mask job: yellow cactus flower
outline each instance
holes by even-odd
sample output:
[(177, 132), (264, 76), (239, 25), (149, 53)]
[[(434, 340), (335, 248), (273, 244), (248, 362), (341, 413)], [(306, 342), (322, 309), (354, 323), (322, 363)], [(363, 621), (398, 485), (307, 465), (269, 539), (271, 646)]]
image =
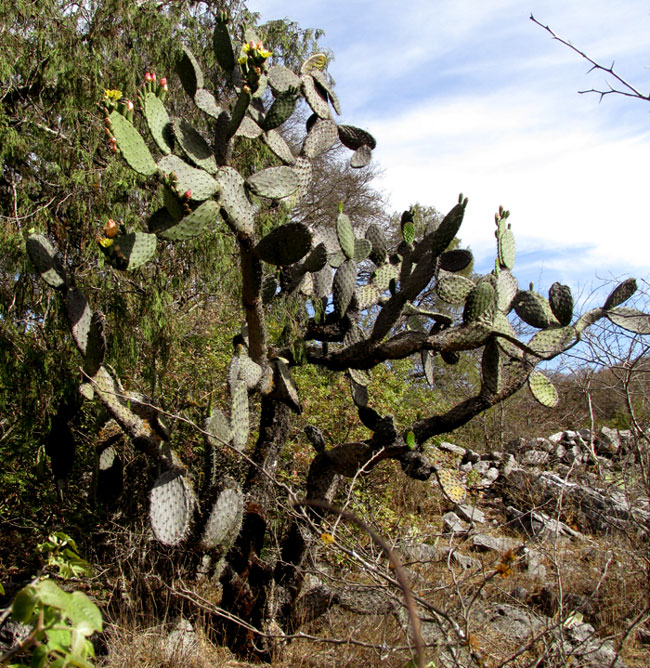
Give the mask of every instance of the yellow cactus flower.
[(115, 89), (106, 89), (104, 93), (104, 97), (108, 100), (112, 100), (116, 102), (122, 98), (122, 91)]

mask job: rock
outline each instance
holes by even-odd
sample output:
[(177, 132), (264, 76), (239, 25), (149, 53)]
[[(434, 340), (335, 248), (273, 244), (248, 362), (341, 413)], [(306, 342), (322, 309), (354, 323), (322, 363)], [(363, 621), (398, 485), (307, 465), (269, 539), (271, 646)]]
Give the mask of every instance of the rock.
[(467, 555), (462, 554), (458, 550), (448, 547), (441, 550), (441, 554), (445, 557), (445, 560), (450, 559), (465, 570), (470, 570), (474, 569), (477, 570), (481, 568), (481, 562)]
[(513, 550), (518, 548), (520, 544), (517, 540), (510, 538), (493, 536), (485, 534), (477, 534), (472, 537), (471, 542), (473, 547), (481, 551), (488, 551), (505, 552), (509, 550)]
[(621, 439), (617, 430), (603, 426), (600, 430), (595, 445), (597, 455), (608, 456), (613, 456), (617, 454), (621, 447)]
[(477, 622), (481, 628), (490, 629), (490, 633), (499, 634), (520, 643), (529, 640), (544, 629), (546, 622), (542, 617), (523, 608), (505, 603), (497, 603), (488, 606), (477, 614)]
[(535, 579), (544, 580), (546, 573), (546, 569), (542, 562), (543, 560), (542, 554), (536, 550), (526, 548), (525, 554), (526, 556), (526, 563), (527, 573), (530, 577)]
[(453, 454), (460, 457), (462, 459), (466, 453), (466, 449), (451, 443), (447, 442), (443, 442), (438, 445), (439, 449)]
[(529, 447), (535, 450), (539, 450), (543, 451), (547, 453), (552, 453), (555, 448), (555, 444), (548, 439), (543, 437), (538, 437), (529, 441)]
[(447, 512), (442, 516), (443, 524), (443, 530), (445, 533), (460, 534), (464, 534), (468, 533), (470, 529), (470, 525), (462, 520), (453, 512)]
[(545, 537), (549, 534), (556, 535), (568, 535), (576, 538), (583, 537), (581, 533), (573, 529), (564, 523), (549, 516), (542, 512), (533, 510), (526, 512), (522, 512), (512, 506), (507, 506), (507, 515), (517, 521), (520, 525), (529, 535), (539, 537)]
[(596, 634), (593, 626), (586, 623), (577, 623), (568, 625), (563, 643), (562, 651), (575, 657), (579, 665), (585, 668), (600, 668), (605, 666), (609, 668), (625, 668), (625, 663), (618, 657), (611, 641), (600, 639)]
[(517, 462), (512, 454), (507, 454), (502, 461), (500, 466), (500, 470), (501, 476), (507, 478), (517, 466)]
[(464, 456), (464, 462), (476, 463), (482, 459), (482, 455), (470, 449), (467, 449)]
[(516, 586), (510, 591), (510, 595), (512, 598), (521, 602), (525, 602), (529, 597), (529, 593), (527, 589), (522, 586)]
[(562, 459), (562, 460), (568, 464), (574, 464), (579, 465), (583, 463), (584, 459), (582, 449), (576, 445), (572, 445), (568, 447)]
[(429, 563), (434, 562), (440, 559), (441, 550), (434, 546), (423, 543), (421, 544), (414, 544), (403, 546), (401, 549), (401, 554), (407, 563), (421, 562), (419, 563)]
[(577, 433), (586, 443), (590, 442), (592, 438), (592, 431), (586, 428), (581, 428), (583, 429), (578, 430)]
[(164, 652), (168, 661), (173, 661), (178, 662), (192, 652), (196, 652), (199, 646), (199, 641), (195, 631), (191, 623), (187, 620), (181, 617), (178, 621), (175, 627), (170, 633), (165, 641)]
[(464, 519), (469, 522), (485, 523), (485, 516), (483, 512), (479, 509), (473, 506), (465, 504), (460, 504), (456, 506), (456, 512)]
[(520, 458), (521, 463), (528, 466), (540, 466), (544, 464), (549, 461), (550, 457), (548, 452), (541, 450), (530, 450), (522, 454)]
[(481, 475), (485, 475), (490, 468), (492, 467), (491, 462), (487, 461), (478, 461), (472, 465), (472, 469)]
[(499, 469), (495, 467), (490, 467), (485, 474), (482, 482), (483, 486), (488, 486), (494, 483), (499, 476)]
[(555, 444), (559, 444), (563, 440), (565, 432), (561, 431), (554, 434), (548, 437), (549, 441)]

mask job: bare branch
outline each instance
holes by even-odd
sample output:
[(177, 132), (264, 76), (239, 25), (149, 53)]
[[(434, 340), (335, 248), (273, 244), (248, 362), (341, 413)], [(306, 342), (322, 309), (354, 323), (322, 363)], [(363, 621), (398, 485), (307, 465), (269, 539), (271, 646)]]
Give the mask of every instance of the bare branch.
[(570, 42), (559, 36), (547, 25), (542, 24), (531, 13), (530, 20), (548, 32), (553, 38), (573, 51), (592, 65), (588, 72), (589, 73), (595, 70), (599, 70), (604, 72), (612, 77), (622, 85), (624, 89), (613, 88), (610, 84), (610, 90), (604, 91), (593, 89), (578, 91), (580, 94), (591, 93), (599, 94), (601, 101), (606, 95), (615, 94), (639, 99), (647, 102), (650, 101), (650, 94), (645, 95), (617, 73), (614, 69), (614, 60), (609, 67), (604, 66), (600, 64)]

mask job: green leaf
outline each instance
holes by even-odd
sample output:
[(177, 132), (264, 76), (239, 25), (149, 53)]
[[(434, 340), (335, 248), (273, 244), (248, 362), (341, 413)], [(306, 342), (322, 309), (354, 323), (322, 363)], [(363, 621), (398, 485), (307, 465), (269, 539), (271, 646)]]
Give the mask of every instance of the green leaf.
[(27, 623), (31, 618), (38, 600), (33, 586), (28, 586), (19, 591), (16, 595), (12, 604), (12, 617), (17, 621), (21, 623)]
[(68, 605), (64, 612), (79, 632), (86, 636), (90, 635), (96, 631), (101, 633), (102, 629), (102, 618), (100, 610), (90, 599), (84, 592), (74, 591), (70, 596)]
[(38, 583), (35, 587), (35, 592), (41, 603), (61, 610), (66, 610), (69, 605), (71, 595), (64, 591), (55, 583), (51, 580), (46, 579)]
[(410, 431), (407, 434), (406, 439), (406, 443), (408, 447), (412, 450), (415, 449), (416, 445), (415, 435), (414, 432)]

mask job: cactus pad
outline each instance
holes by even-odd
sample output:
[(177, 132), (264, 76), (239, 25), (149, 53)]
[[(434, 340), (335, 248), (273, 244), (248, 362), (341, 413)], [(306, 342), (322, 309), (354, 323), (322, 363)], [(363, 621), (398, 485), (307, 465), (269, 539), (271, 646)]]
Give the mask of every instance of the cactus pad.
[(466, 486), (460, 474), (456, 471), (452, 469), (441, 468), (436, 470), (435, 474), (441, 489), (446, 498), (455, 504), (461, 503), (465, 499), (467, 492)]
[(512, 271), (515, 261), (515, 239), (509, 225), (505, 230), (497, 232), (497, 251), (499, 266)]
[(93, 313), (83, 293), (77, 289), (73, 289), (68, 291), (65, 297), (66, 306), (66, 310), (73, 337), (81, 353), (85, 356), (90, 327)]
[(275, 155), (287, 165), (293, 165), (296, 163), (296, 159), (287, 143), (281, 135), (276, 130), (271, 130), (262, 134), (262, 139)]
[(299, 88), (301, 84), (300, 78), (289, 69), (287, 67), (280, 65), (275, 65), (269, 68), (268, 75), (269, 85), (275, 93), (280, 94), (286, 93), (291, 89)]
[(388, 247), (387, 242), (383, 233), (377, 225), (371, 223), (366, 230), (365, 237), (372, 244), (372, 250), (369, 256), (370, 260), (378, 266), (384, 263), (386, 259)]
[(231, 442), (232, 438), (232, 433), (229, 421), (222, 411), (213, 406), (210, 416), (205, 419), (204, 426), (205, 433), (207, 431), (206, 437), (211, 446), (218, 447)]
[(310, 130), (305, 139), (302, 148), (301, 155), (309, 159), (314, 159), (330, 148), (336, 141), (338, 136), (336, 125), (333, 121), (329, 120), (318, 119)]
[(173, 150), (174, 140), (170, 118), (162, 101), (154, 92), (146, 92), (142, 98), (142, 105), (143, 111), (151, 136), (162, 153), (169, 154)]
[(187, 536), (196, 504), (196, 499), (189, 483), (179, 470), (173, 469), (164, 472), (155, 482), (150, 494), (150, 505), (149, 512), (150, 522), (156, 539), (164, 545), (175, 546), (184, 540)]
[(559, 328), (549, 328), (536, 333), (529, 342), (529, 347), (542, 358), (547, 358), (558, 354), (566, 350), (574, 344), (577, 340), (577, 334), (575, 328), (571, 326), (567, 326)]
[(197, 90), (204, 87), (204, 80), (202, 72), (197, 60), (189, 49), (183, 46), (176, 67), (176, 71), (187, 94), (193, 99)]
[(415, 250), (413, 259), (416, 263), (423, 254), (430, 251), (435, 256), (440, 255), (449, 245), (456, 235), (461, 226), (467, 201), (466, 199), (460, 203), (455, 205), (444, 218), (442, 222), (431, 232), (426, 234)]
[(372, 251), (372, 244), (366, 239), (355, 239), (354, 257), (353, 258), (357, 263), (361, 262), (369, 257), (369, 256)]
[(246, 182), (253, 193), (259, 196), (271, 199), (281, 199), (293, 195), (297, 190), (299, 185), (297, 173), (291, 168), (287, 166), (278, 166), (261, 170), (251, 175)]
[(314, 273), (318, 272), (323, 269), (327, 263), (327, 251), (325, 243), (321, 242), (313, 249), (305, 259), (304, 265), (304, 269), (309, 272)]
[(440, 254), (439, 265), (439, 269), (450, 272), (458, 272), (464, 270), (472, 263), (473, 259), (472, 253), (468, 250), (464, 249), (457, 249)]
[(350, 161), (350, 166), (353, 168), (362, 168), (366, 166), (371, 163), (372, 157), (372, 151), (369, 146), (363, 146), (355, 151)]
[(359, 310), (364, 310), (378, 303), (380, 294), (377, 288), (372, 284), (370, 285), (366, 285), (356, 288), (354, 298), (355, 296), (356, 305)]
[(263, 261), (273, 265), (286, 266), (293, 264), (305, 256), (311, 248), (312, 235), (309, 229), (301, 223), (288, 223), (273, 230), (258, 243), (254, 250), (255, 254)]
[(242, 451), (246, 446), (248, 441), (250, 429), (249, 407), (248, 392), (246, 387), (246, 383), (240, 380), (236, 380), (231, 387), (231, 416), (232, 444), (237, 450)]
[(176, 139), (186, 156), (193, 164), (211, 174), (216, 174), (218, 167), (215, 158), (210, 148), (204, 138), (184, 119), (173, 121), (174, 134)]
[(573, 299), (570, 288), (555, 281), (549, 290), (549, 303), (552, 313), (561, 325), (566, 326), (570, 324), (573, 314)]
[(357, 282), (356, 267), (356, 263), (350, 259), (344, 262), (335, 272), (333, 284), (333, 294), (335, 311), (342, 317), (346, 311), (354, 294)]
[(232, 225), (242, 234), (249, 236), (254, 235), (254, 210), (245, 192), (243, 179), (233, 167), (222, 167), (219, 171), (217, 177), (220, 193), (220, 203)]
[(233, 69), (235, 65), (235, 59), (231, 40), (227, 26), (225, 21), (217, 21), (212, 37), (213, 49), (217, 62), (225, 72), (230, 73)]
[(497, 307), (499, 311), (506, 314), (510, 312), (514, 300), (519, 291), (517, 281), (511, 272), (506, 269), (501, 269), (496, 279)]
[(632, 308), (620, 307), (616, 308), (611, 308), (607, 313), (607, 318), (613, 323), (631, 332), (643, 335), (650, 334), (650, 315)]
[(277, 128), (289, 118), (295, 110), (299, 96), (297, 89), (293, 88), (289, 88), (288, 90), (278, 95), (268, 110), (261, 125), (262, 129), (266, 131)]
[(62, 265), (53, 246), (50, 243), (47, 238), (39, 234), (31, 234), (26, 241), (26, 248), (31, 261), (43, 280), (52, 288), (61, 288), (65, 286), (65, 277)]
[(255, 139), (263, 133), (262, 129), (252, 118), (245, 116), (242, 120), (235, 136), (240, 136), (245, 137), (251, 139)]
[(336, 223), (336, 227), (337, 235), (340, 246), (347, 258), (354, 259), (355, 253), (355, 238), (354, 231), (348, 216), (344, 213), (340, 213), (337, 218)]
[(262, 368), (247, 355), (240, 352), (238, 375), (238, 379), (244, 382), (245, 385), (248, 390), (252, 390), (257, 384), (262, 376)]
[(531, 290), (527, 291), (520, 291), (517, 296), (514, 303), (515, 313), (525, 322), (533, 327), (542, 329), (548, 327), (550, 323), (549, 317), (550, 307), (547, 310), (541, 296)]
[(301, 67), (301, 74), (309, 74), (315, 70), (323, 70), (327, 64), (327, 57), (324, 53), (319, 53), (311, 56), (304, 61)]
[(204, 202), (196, 209), (182, 219), (181, 221), (158, 232), (159, 236), (169, 239), (180, 241), (192, 238), (200, 235), (210, 228), (214, 226), (219, 219), (219, 205), (213, 200), (209, 200)]
[(176, 187), (179, 192), (184, 193), (190, 190), (192, 201), (202, 201), (211, 197), (217, 193), (219, 189), (219, 183), (204, 170), (192, 167), (179, 157), (174, 155), (163, 156), (157, 166), (160, 173), (168, 179), (173, 172), (177, 180)]
[(302, 412), (302, 408), (297, 387), (286, 362), (282, 359), (276, 359), (272, 362), (274, 369), (274, 375), (273, 379), (274, 385), (274, 396), (279, 400), (285, 403), (295, 412), (299, 414)]
[(135, 232), (116, 237), (113, 244), (107, 248), (107, 258), (111, 265), (120, 270), (133, 270), (141, 266), (150, 260), (154, 256), (156, 248), (156, 235), (140, 232)]
[(239, 488), (233, 482), (232, 486), (225, 487), (217, 497), (207, 521), (201, 538), (200, 545), (203, 549), (228, 548), (233, 544), (238, 535), (242, 523), (244, 507), (244, 496)]
[(109, 114), (110, 129), (124, 158), (133, 170), (143, 175), (149, 176), (156, 173), (156, 164), (143, 138), (133, 125), (123, 116), (118, 111), (114, 111)]
[(529, 388), (535, 399), (541, 404), (549, 408), (553, 408), (557, 405), (559, 398), (556, 389), (547, 377), (541, 372), (533, 370), (528, 379)]
[(618, 285), (610, 294), (605, 302), (603, 308), (607, 310), (618, 306), (626, 301), (636, 292), (637, 286), (635, 279), (627, 279)]
[(482, 374), (482, 386), (489, 394), (496, 394), (501, 390), (502, 378), (501, 350), (496, 340), (490, 338), (484, 349), (483, 353), (481, 370)]
[(303, 73), (301, 77), (301, 86), (303, 94), (312, 111), (319, 117), (323, 119), (331, 119), (331, 114), (326, 92), (319, 86), (311, 75)]
[(222, 114), (222, 110), (211, 92), (203, 88), (198, 88), (194, 96), (194, 102), (198, 109), (199, 109), (208, 115), (216, 119)]
[(381, 293), (389, 289), (390, 282), (397, 279), (398, 274), (398, 270), (393, 264), (384, 264), (377, 268), (373, 275), (373, 283)]
[(376, 140), (371, 134), (366, 131), (356, 127), (347, 125), (338, 125), (338, 136), (342, 144), (351, 150), (355, 151), (364, 146), (374, 149), (376, 146)]
[(466, 324), (480, 320), (491, 323), (494, 318), (496, 307), (496, 295), (493, 286), (488, 282), (479, 282), (469, 293), (466, 298), (463, 313), (463, 322)]
[(433, 362), (435, 355), (431, 351), (427, 350), (423, 350), (421, 353), (421, 361), (424, 375), (427, 382), (431, 388), (435, 388), (435, 383), (433, 366)]
[(104, 319), (100, 313), (96, 312), (92, 314), (90, 327), (88, 332), (86, 350), (83, 368), (84, 373), (91, 377), (95, 375), (103, 363), (106, 352), (106, 339), (104, 333)]

